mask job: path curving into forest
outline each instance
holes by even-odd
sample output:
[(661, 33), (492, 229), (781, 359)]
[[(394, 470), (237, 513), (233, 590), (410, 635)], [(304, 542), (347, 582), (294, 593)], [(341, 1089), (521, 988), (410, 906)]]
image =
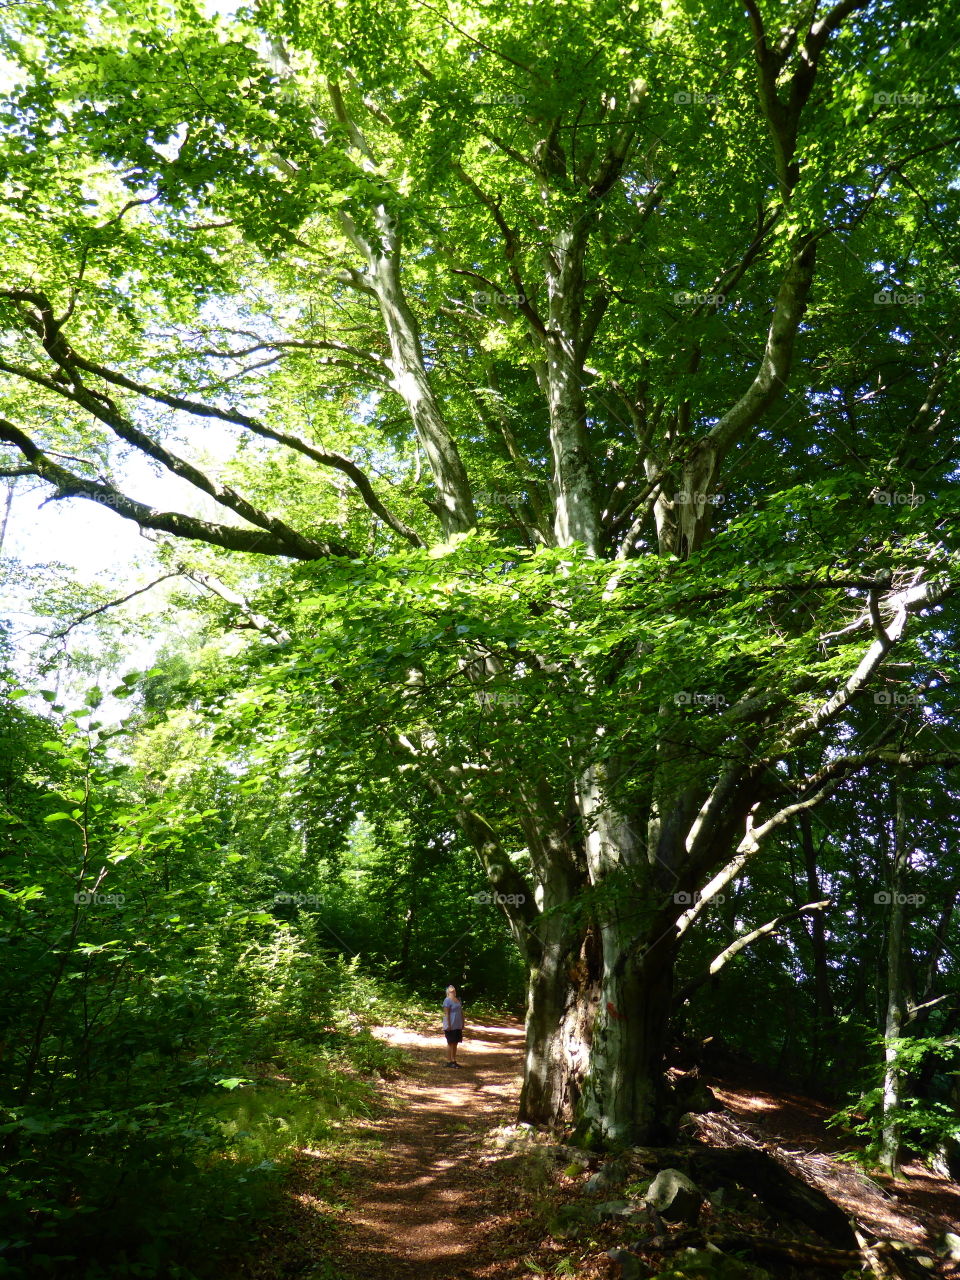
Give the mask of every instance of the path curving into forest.
[(357, 1191), (347, 1215), (349, 1246), (337, 1259), (351, 1280), (453, 1280), (476, 1275), (489, 1251), (487, 1212), (479, 1194), (485, 1171), (477, 1163), (479, 1141), (492, 1128), (515, 1120), (522, 1074), (523, 1028), (517, 1024), (472, 1025), (459, 1053), (461, 1068), (446, 1068), (443, 1037), (389, 1027), (374, 1028), (374, 1034), (410, 1054), (414, 1062), (413, 1070), (390, 1088), (392, 1105), (388, 1114), (363, 1125), (383, 1140), (385, 1156), (368, 1184)]
[(295, 1160), (282, 1216), (262, 1233), (262, 1249), (251, 1252), (241, 1273), (245, 1280), (271, 1280), (292, 1275), (314, 1280), (488, 1280), (527, 1273), (516, 1257), (516, 1243), (503, 1238), (516, 1204), (516, 1189), (483, 1154), (484, 1142), (491, 1128), (515, 1122), (522, 1078), (523, 1026), (515, 1021), (469, 1024), (459, 1052), (460, 1069), (446, 1068), (446, 1046), (441, 1033), (428, 1034), (391, 1026), (370, 1028), (379, 1039), (403, 1049), (412, 1063), (400, 1077), (381, 1086), (382, 1105), (370, 1119), (355, 1118), (346, 1125), (340, 1151), (300, 1149)]

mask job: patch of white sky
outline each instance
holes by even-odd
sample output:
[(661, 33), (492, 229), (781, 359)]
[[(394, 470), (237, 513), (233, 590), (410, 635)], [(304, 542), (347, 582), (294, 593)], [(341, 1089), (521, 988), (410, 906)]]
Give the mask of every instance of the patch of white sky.
[[(107, 504), (79, 497), (57, 498), (48, 485), (24, 479), (14, 484), (3, 544), (3, 556), (26, 566), (51, 565), (49, 583), (68, 577), (81, 586), (96, 587), (118, 599), (162, 574), (151, 537)], [(122, 448), (111, 456), (112, 480), (121, 493), (159, 511), (178, 512), (220, 524), (242, 524), (239, 518), (188, 483), (133, 449)], [(141, 403), (135, 416), (143, 429), (163, 438), (166, 448), (190, 461), (211, 478), (217, 478), (236, 453), (243, 428), (158, 407), (156, 411)], [(31, 598), (32, 587), (21, 584), (0, 588), (0, 614), (12, 623), (14, 643), (28, 662), (43, 642), (35, 633), (39, 624)], [(124, 606), (128, 613), (144, 617), (161, 605), (172, 588), (163, 584)], [(162, 637), (135, 643), (129, 656), (131, 666), (148, 666), (158, 646), (164, 642)], [(220, 324), (249, 324), (249, 317), (229, 316), (222, 299), (208, 305), (205, 320)], [(6, 507), (6, 494), (1, 494), (0, 522)], [(76, 468), (79, 474), (89, 475), (89, 468)], [(16, 583), (15, 574), (3, 576)]]
[[(72, 568), (82, 581), (126, 580), (139, 570), (156, 568), (152, 552), (136, 525), (101, 505), (82, 499), (51, 500), (48, 486), (19, 485), (15, 488), (4, 539), (3, 554), (29, 563), (56, 561)], [(150, 505), (220, 520), (231, 517), (191, 487), (138, 456), (128, 457), (117, 471), (125, 492)], [(206, 422), (199, 436), (195, 419), (183, 425), (183, 434), (196, 441), (208, 461), (216, 464), (234, 454), (237, 432), (225, 425)], [(242, 6), (239, 0), (201, 0), (208, 17), (232, 18)], [(16, 63), (0, 55), (0, 93), (12, 91), (20, 80)], [(3, 494), (0, 518), (7, 499)]]
[[(25, 478), (14, 483), (1, 555), (25, 566), (51, 566), (47, 579), (51, 585), (66, 578), (119, 599), (163, 574), (150, 534), (106, 504), (79, 497), (57, 498), (48, 485)], [(133, 413), (140, 427), (163, 442), (167, 449), (192, 463), (211, 479), (218, 480), (236, 454), (241, 438), (251, 436), (243, 427), (140, 401)], [(178, 512), (219, 524), (244, 524), (234, 513), (138, 451), (124, 446), (111, 452), (111, 481), (119, 492), (158, 511)], [(207, 329), (221, 331), (224, 345), (247, 345), (253, 335), (264, 341), (281, 336), (285, 327), (298, 321), (298, 309), (260, 283), (255, 314), (238, 301), (218, 297), (203, 305), (199, 319)], [(0, 571), (0, 615), (12, 624), (14, 645), (22, 650), (23, 666), (28, 666), (44, 641), (36, 633), (50, 625), (37, 617), (30, 592), (36, 589), (36, 572), (24, 579)], [(144, 619), (157, 611), (177, 584), (173, 579), (123, 605), (125, 615)], [(169, 635), (150, 636), (145, 626), (143, 638), (132, 646), (128, 655), (130, 667), (149, 668), (157, 649), (169, 639)], [(255, 381), (241, 406), (247, 413), (263, 415), (266, 406)], [(216, 374), (239, 370), (241, 362), (216, 362)], [(372, 398), (357, 407), (362, 421), (373, 412)], [(387, 450), (376, 469), (390, 474), (391, 454)], [(228, 410), (228, 403), (203, 395), (195, 397)], [(0, 524), (5, 513), (7, 494), (0, 487)], [(254, 449), (272, 447), (254, 436)], [(85, 476), (90, 470), (64, 461)], [(245, 334), (232, 340), (227, 330)]]
[[(0, 591), (0, 614), (9, 622), (22, 669), (29, 669), (44, 642), (42, 633), (50, 628), (50, 619), (37, 616), (34, 592), (71, 582), (90, 589), (91, 608), (105, 595), (117, 600), (165, 573), (149, 535), (143, 536), (138, 525), (106, 505), (81, 498), (54, 498), (48, 485), (22, 481), (14, 488), (3, 547), (3, 557), (34, 569), (23, 579), (13, 573)], [(234, 516), (188, 484), (154, 466), (142, 456), (128, 455), (114, 468), (120, 491), (158, 510), (177, 511), (223, 523), (236, 523)], [(191, 457), (212, 471), (235, 452), (235, 433), (207, 422)], [(146, 625), (126, 639), (126, 667), (143, 669), (151, 666), (159, 649), (172, 638), (163, 627), (158, 633)], [(164, 607), (172, 587), (166, 582), (123, 605), (123, 617), (144, 620)], [(90, 645), (90, 636), (80, 629), (75, 641), (83, 647)], [(50, 566), (37, 573), (36, 566)], [(78, 604), (77, 614), (87, 611)]]
[[(103, 594), (118, 600), (164, 574), (150, 535), (108, 505), (83, 498), (56, 498), (49, 486), (33, 479), (15, 481), (2, 547), (2, 557), (26, 566), (51, 566), (38, 577), (51, 587), (67, 580), (99, 591), (92, 608)], [(111, 480), (120, 493), (159, 511), (178, 512), (220, 524), (244, 524), (234, 513), (138, 451), (124, 446), (111, 455)], [(134, 413), (139, 425), (212, 479), (220, 479), (248, 433), (243, 427), (140, 402)], [(14, 645), (20, 652), (20, 671), (29, 669), (44, 642), (41, 632), (50, 630), (49, 619), (38, 617), (34, 605), (38, 574), (4, 573), (0, 567), (0, 615), (11, 624)], [(187, 619), (179, 619), (158, 628), (147, 625), (147, 620), (162, 612), (171, 592), (184, 586), (174, 578), (124, 604), (122, 617), (143, 620), (142, 631), (128, 644), (124, 669), (148, 669), (159, 649), (189, 628)], [(297, 307), (272, 294), (266, 314), (253, 314), (240, 303), (218, 297), (201, 308), (200, 321), (212, 329), (244, 331), (241, 346), (254, 334), (267, 341), (298, 319)], [(263, 415), (266, 406), (254, 383), (242, 407), (249, 413)], [(362, 421), (374, 411), (373, 396), (356, 407)], [(387, 449), (375, 469), (389, 475), (393, 458)], [(2, 525), (8, 495), (0, 487), (0, 521)], [(76, 634), (76, 644), (89, 644), (89, 636), (81, 629)], [(200, 397), (227, 410), (229, 406), (215, 397)], [(268, 291), (261, 282), (258, 299), (262, 305)], [(272, 447), (254, 436), (254, 449)], [(224, 362), (217, 362), (217, 373), (225, 372)], [(90, 472), (67, 461), (82, 475)]]
[(246, 7), (240, 0), (202, 0), (201, 6), (208, 17), (233, 17), (242, 9)]

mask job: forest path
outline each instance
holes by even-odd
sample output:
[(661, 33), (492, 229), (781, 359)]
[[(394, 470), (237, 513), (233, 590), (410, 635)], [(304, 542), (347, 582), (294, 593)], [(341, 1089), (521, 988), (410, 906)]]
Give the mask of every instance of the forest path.
[(298, 1151), (282, 1216), (262, 1233), (264, 1249), (249, 1256), (241, 1275), (256, 1280), (293, 1276), (311, 1280), (490, 1280), (529, 1274), (516, 1257), (518, 1241), (511, 1239), (511, 1210), (516, 1210), (516, 1189), (493, 1164), (480, 1157), (489, 1130), (515, 1121), (522, 1076), (523, 1028), (518, 1022), (492, 1021), (467, 1026), (458, 1069), (445, 1067), (446, 1047), (442, 1034), (385, 1026), (370, 1028), (375, 1036), (404, 1050), (413, 1065), (380, 1088), (382, 1105), (371, 1118), (354, 1118), (344, 1125), (342, 1148)]
[[(446, 1067), (443, 1036), (386, 1026), (371, 1029), (381, 1039), (404, 1050), (411, 1062), (398, 1079), (382, 1083), (377, 1114), (343, 1123), (341, 1144), (325, 1142), (320, 1150), (301, 1148), (295, 1157), (282, 1212), (261, 1231), (262, 1249), (254, 1249), (228, 1280), (439, 1280), (526, 1280), (576, 1262), (576, 1275), (597, 1280), (613, 1275), (605, 1249), (622, 1244), (620, 1220), (584, 1227), (589, 1244), (569, 1238), (557, 1213), (583, 1207), (582, 1175), (537, 1175), (533, 1165), (524, 1170), (524, 1157), (489, 1150), (489, 1130), (515, 1123), (522, 1073), (523, 1028), (516, 1022), (489, 1022), (468, 1027), (459, 1070)], [(814, 1183), (880, 1237), (928, 1246), (946, 1228), (957, 1230), (958, 1187), (918, 1167), (902, 1182), (881, 1187), (832, 1155), (838, 1144), (836, 1132), (824, 1126), (831, 1108), (794, 1094), (726, 1080), (711, 1082), (726, 1109), (702, 1118), (708, 1131), (735, 1121), (747, 1130), (743, 1141), (806, 1159)], [(701, 1225), (722, 1234), (732, 1229), (755, 1235), (771, 1234), (765, 1209), (734, 1208), (716, 1215), (708, 1204)], [(659, 1268), (665, 1260), (652, 1239), (644, 1259)], [(945, 1264), (930, 1274), (960, 1276)], [(728, 1146), (706, 1132), (704, 1140)]]
[(523, 1027), (516, 1023), (470, 1025), (459, 1051), (460, 1068), (445, 1066), (446, 1046), (441, 1034), (428, 1035), (392, 1027), (373, 1028), (374, 1034), (410, 1054), (414, 1069), (389, 1087), (390, 1111), (357, 1127), (381, 1138), (385, 1152), (380, 1165), (353, 1200), (341, 1229), (339, 1263), (351, 1280), (451, 1280), (478, 1275), (477, 1267), (489, 1253), (489, 1222), (480, 1192), (486, 1168), (477, 1162), (477, 1147), (487, 1130), (514, 1121), (522, 1078)]

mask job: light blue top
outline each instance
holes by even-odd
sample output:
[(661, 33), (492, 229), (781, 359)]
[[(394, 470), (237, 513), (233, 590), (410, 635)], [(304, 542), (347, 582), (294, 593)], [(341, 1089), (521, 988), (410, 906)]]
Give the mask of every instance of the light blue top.
[(448, 996), (443, 1000), (443, 1030), (462, 1030), (464, 1026), (462, 1003)]

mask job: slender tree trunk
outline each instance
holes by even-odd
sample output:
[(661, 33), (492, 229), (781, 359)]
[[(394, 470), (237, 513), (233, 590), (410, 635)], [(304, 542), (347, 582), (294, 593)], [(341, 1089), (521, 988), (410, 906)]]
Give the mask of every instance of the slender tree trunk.
[(469, 481), (455, 441), (449, 431), (424, 363), (419, 328), (401, 287), (399, 268), (399, 246), (390, 242), (389, 252), (370, 257), (372, 286), (379, 304), (390, 346), (389, 364), (393, 375), (392, 385), (404, 401), (429, 464), (437, 491), (436, 510), (446, 536), (468, 530), (476, 521)]
[(897, 1066), (895, 1042), (902, 1036), (904, 1016), (904, 955), (906, 932), (905, 877), (908, 861), (902, 788), (895, 784), (895, 816), (890, 897), (890, 919), (887, 944), (887, 999), (884, 1031), (885, 1041), (884, 1051), (885, 1067), (883, 1083), (883, 1122), (880, 1159), (888, 1173), (895, 1175), (898, 1171), (900, 1152), (900, 1125), (890, 1114), (900, 1105), (902, 1089), (902, 1075)]
[(8, 480), (6, 498), (4, 505), (4, 511), (2, 521), (0, 524), (0, 550), (1, 552), (5, 539), (6, 531), (11, 510), (16, 481), (12, 478)]
[(397, 976), (403, 978), (407, 976), (408, 972), (414, 920), (414, 909), (412, 903), (406, 911), (402, 930), (400, 951), (396, 967)]
[(555, 236), (548, 256), (546, 278), (549, 311), (542, 379), (549, 412), (555, 498), (555, 538), (559, 547), (581, 542), (589, 555), (597, 555), (600, 544), (599, 504), (587, 430), (580, 343), (583, 288), (583, 265), (589, 219), (585, 217), (580, 224)]
[[(812, 1053), (809, 1073), (811, 1080), (816, 1080), (821, 1070), (823, 1053), (827, 1043), (835, 1040), (835, 1018), (827, 956), (825, 923), (822, 912), (812, 912), (809, 922), (814, 974), (814, 1020)], [(808, 812), (801, 812), (799, 818), (805, 869), (808, 902), (820, 901), (822, 895), (811, 821)]]

